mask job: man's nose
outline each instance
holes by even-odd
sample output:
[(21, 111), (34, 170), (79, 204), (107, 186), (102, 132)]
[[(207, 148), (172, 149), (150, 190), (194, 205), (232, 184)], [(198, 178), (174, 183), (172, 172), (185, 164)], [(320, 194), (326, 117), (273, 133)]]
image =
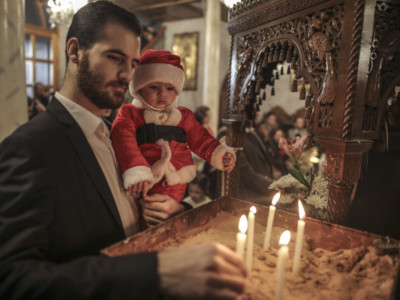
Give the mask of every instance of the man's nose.
[(133, 76), (133, 71), (131, 66), (129, 65), (125, 66), (120, 70), (119, 76), (121, 80), (128, 83), (132, 80)]

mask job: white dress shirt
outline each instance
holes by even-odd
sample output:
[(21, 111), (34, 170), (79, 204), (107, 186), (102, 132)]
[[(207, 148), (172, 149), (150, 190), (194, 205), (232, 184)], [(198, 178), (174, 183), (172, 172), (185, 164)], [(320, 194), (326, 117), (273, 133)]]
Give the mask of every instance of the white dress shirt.
[(91, 147), (100, 165), (113, 196), (123, 225), (126, 236), (132, 235), (140, 231), (138, 211), (135, 201), (123, 188), (120, 169), (112, 145), (110, 138), (110, 132), (102, 119), (98, 117), (83, 107), (67, 98), (56, 91), (55, 96), (62, 104), (72, 116), (81, 128)]

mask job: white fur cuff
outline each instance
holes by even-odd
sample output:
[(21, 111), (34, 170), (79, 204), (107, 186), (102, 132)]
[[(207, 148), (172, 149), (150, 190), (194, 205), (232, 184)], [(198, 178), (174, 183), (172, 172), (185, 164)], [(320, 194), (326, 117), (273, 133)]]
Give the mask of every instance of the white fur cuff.
[(228, 152), (232, 154), (236, 162), (236, 156), (235, 151), (231, 148), (223, 144), (221, 144), (215, 148), (212, 154), (211, 161), (211, 165), (218, 169), (223, 171), (224, 167), (223, 164), (223, 156)]
[(139, 182), (144, 181), (149, 181), (151, 185), (154, 183), (154, 177), (152, 173), (150, 168), (146, 166), (137, 166), (129, 169), (124, 172), (122, 176), (123, 176), (124, 188), (126, 189), (130, 186)]

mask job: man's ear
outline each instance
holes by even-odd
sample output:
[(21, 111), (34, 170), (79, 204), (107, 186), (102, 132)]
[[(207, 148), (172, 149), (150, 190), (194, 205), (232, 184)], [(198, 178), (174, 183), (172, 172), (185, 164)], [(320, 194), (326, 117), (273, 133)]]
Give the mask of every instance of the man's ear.
[(73, 37), (74, 38), (70, 38), (67, 42), (66, 48), (67, 50), (67, 55), (69, 56), (69, 60), (72, 62), (77, 64), (79, 61), (79, 49), (80, 47), (79, 42), (77, 38)]

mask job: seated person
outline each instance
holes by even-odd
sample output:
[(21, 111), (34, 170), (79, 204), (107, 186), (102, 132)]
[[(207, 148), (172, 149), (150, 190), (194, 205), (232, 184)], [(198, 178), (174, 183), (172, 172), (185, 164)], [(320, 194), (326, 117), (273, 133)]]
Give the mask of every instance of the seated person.
[(189, 196), (185, 197), (183, 200), (183, 202), (188, 204), (194, 208), (201, 206), (212, 201), (207, 195), (209, 188), (209, 181), (208, 177), (204, 174), (199, 172), (192, 182), (189, 183), (188, 190)]
[[(273, 167), (283, 175), (287, 174), (287, 169), (286, 162), (288, 158), (285, 154), (284, 151), (279, 148), (279, 139), (282, 138), (286, 138), (286, 135), (283, 129), (279, 128), (278, 129), (274, 129), (270, 131), (270, 137), (267, 143), (268, 152), (270, 153), (272, 160)], [(273, 177), (281, 177), (277, 175)]]
[(215, 135), (210, 126), (211, 116), (211, 112), (209, 108), (210, 107), (204, 106), (202, 106), (204, 105), (197, 107), (195, 111), (194, 112), (195, 119), (205, 128), (206, 128), (209, 133), (214, 137)]
[(296, 137), (297, 136), (301, 137), (302, 136), (306, 134), (307, 134), (307, 132), (305, 126), (305, 122), (304, 117), (296, 117), (296, 118), (293, 124), (293, 128), (289, 129), (288, 132), (288, 139), (291, 139)]
[(239, 188), (239, 192), (238, 194), (240, 199), (260, 204), (267, 205), (270, 203), (272, 196), (275, 192), (268, 188), (274, 179), (274, 173), (271, 156), (265, 144), (268, 131), (268, 127), (265, 123), (261, 123), (253, 130), (246, 133), (246, 138), (244, 148), (240, 155), (240, 167)]

